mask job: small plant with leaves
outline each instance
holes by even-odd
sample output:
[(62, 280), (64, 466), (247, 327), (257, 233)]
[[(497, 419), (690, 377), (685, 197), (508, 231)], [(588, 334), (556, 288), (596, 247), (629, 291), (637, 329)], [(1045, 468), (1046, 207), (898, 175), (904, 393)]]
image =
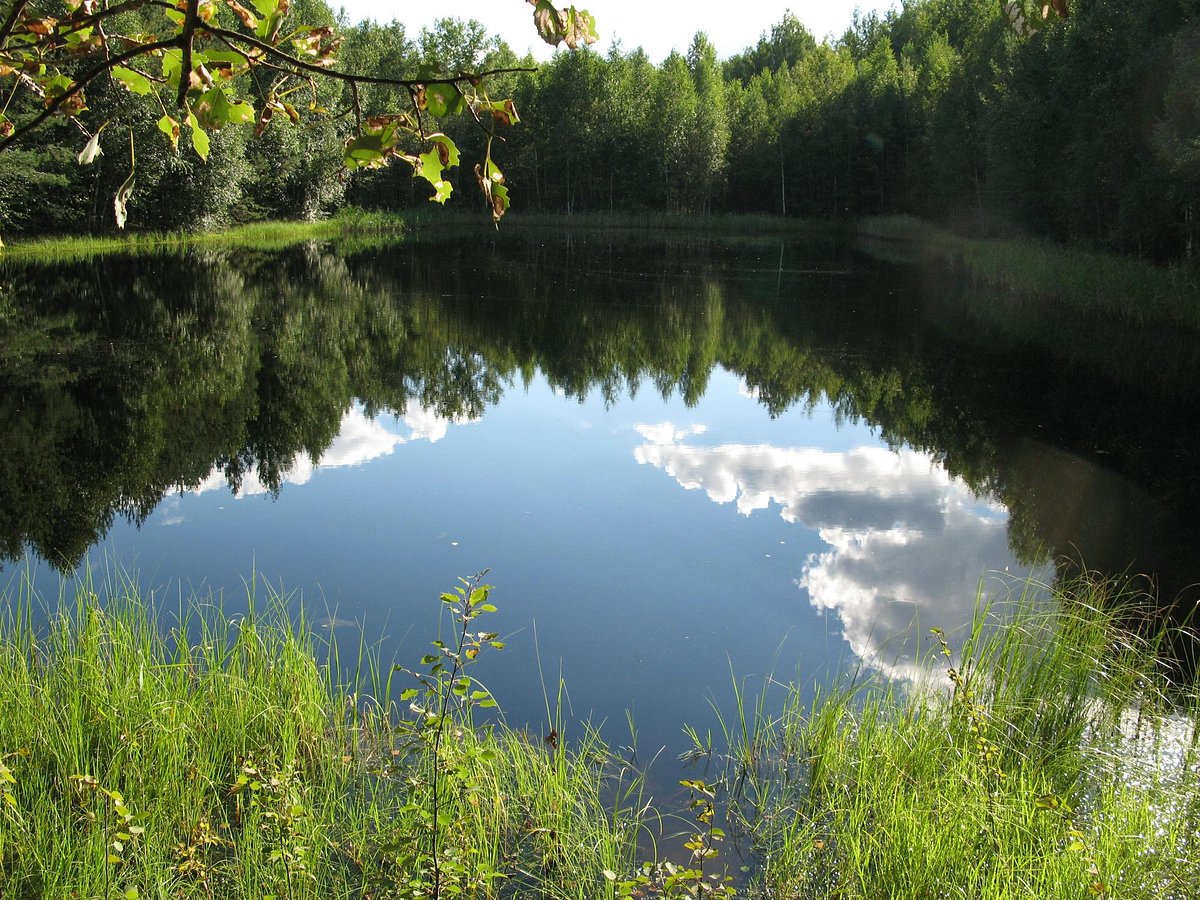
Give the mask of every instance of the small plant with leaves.
[[(302, 881), (314, 880), (308, 865), (313, 836), (307, 833), (306, 823), (309, 813), (303, 782), (295, 765), (274, 771), (247, 758), (229, 792), (239, 800), (239, 816), (245, 816), (255, 823), (266, 839), (269, 847), (268, 862), (283, 875), (281, 881), (289, 898), (297, 895)], [(263, 899), (274, 898), (276, 894), (265, 894)]]
[(703, 897), (718, 900), (734, 897), (733, 878), (725, 872), (708, 871), (708, 864), (720, 855), (718, 846), (725, 838), (725, 832), (716, 825), (716, 787), (701, 779), (684, 779), (679, 783), (689, 791), (688, 807), (694, 827), (683, 846), (691, 852), (687, 865), (679, 865), (668, 860), (656, 864), (646, 863), (630, 878), (622, 880), (609, 869), (602, 874), (613, 885), (618, 896), (627, 900), (653, 895), (674, 900)]
[[(105, 897), (110, 896), (115, 879), (114, 875), (126, 867), (130, 860), (131, 853), (144, 834), (145, 828), (134, 824), (135, 818), (120, 791), (104, 788), (95, 777), (89, 774), (71, 776), (71, 781), (77, 792), (77, 797), (85, 817), (89, 822), (98, 824), (105, 831)], [(127, 883), (118, 895), (125, 900), (137, 900), (141, 895), (137, 887)], [(98, 812), (92, 808), (92, 801), (98, 797), (107, 802), (108, 809)]]
[(18, 758), (28, 757), (31, 753), (26, 747), (20, 750), (0, 755), (0, 872), (2, 872), (6, 861), (8, 843), (20, 847), (21, 838), (27, 826), (20, 809), (15, 793), (17, 777), (9, 763)]
[(1110, 896), (1108, 885), (1102, 875), (1094, 848), (1089, 846), (1088, 837), (1076, 822), (1073, 808), (1065, 799), (1054, 794), (1043, 794), (1036, 799), (1035, 806), (1039, 813), (1057, 818), (1062, 824), (1064, 840), (1063, 852), (1070, 854), (1078, 854), (1085, 868), (1086, 896), (1103, 899)]
[[(992, 727), (986, 706), (978, 701), (967, 670), (949, 666), (947, 670), (947, 676), (953, 686), (952, 712), (956, 720), (964, 726), (973, 749), (983, 766), (986, 779), (990, 782), (1003, 781), (1007, 776), (1001, 765), (1000, 749), (991, 737)], [(953, 653), (941, 628), (933, 628), (929, 631), (940, 643), (939, 651), (943, 657), (951, 660)]]
[(232, 849), (235, 844), (222, 836), (218, 828), (214, 827), (207, 817), (201, 817), (186, 840), (178, 842), (173, 848), (175, 860), (174, 871), (182, 880), (203, 885), (211, 894), (214, 888), (213, 884), (215, 873), (214, 867), (209, 854), (216, 849)]
[(467, 672), (485, 648), (500, 650), (505, 646), (496, 632), (475, 630), (476, 619), (497, 610), (489, 599), (492, 588), (483, 582), (486, 569), (440, 597), (454, 629), (451, 641), (434, 640), (435, 652), (423, 656), (420, 671), (399, 666), (394, 669), (411, 675), (418, 684), (400, 694), (416, 718), (409, 732), (415, 741), (416, 749), (431, 761), (426, 784), (414, 784), (413, 799), (404, 810), (419, 822), (422, 841), (415, 847), (396, 842), (385, 848), (399, 869), (406, 871), (402, 896), (435, 897), (483, 891), (501, 875), (468, 848), (456, 846), (452, 839), (457, 833), (453, 802), (477, 793), (473, 772), (475, 763), (490, 761), (495, 752), (472, 744), (447, 754), (447, 743), (473, 726), (471, 710), (497, 706), (489, 691)]

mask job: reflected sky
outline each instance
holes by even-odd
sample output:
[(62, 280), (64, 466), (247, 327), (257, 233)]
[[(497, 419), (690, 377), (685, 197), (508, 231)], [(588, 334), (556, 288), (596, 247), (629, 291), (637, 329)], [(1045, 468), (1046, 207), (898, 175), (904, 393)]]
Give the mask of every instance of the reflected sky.
[(733, 708), (732, 676), (816, 684), (867, 663), (906, 674), (919, 638), (897, 639), (914, 618), (950, 630), (970, 617), (980, 576), (995, 570), (1020, 574), (1006, 547), (1004, 509), (980, 500), (919, 453), (890, 451), (866, 425), (838, 420), (826, 405), (770, 417), (733, 374), (715, 370), (704, 396), (694, 407), (645, 389), (611, 404), (598, 392), (580, 401), (555, 392), (541, 377), (507, 388), (499, 403), (474, 422), (455, 422), (418, 410), (368, 419), (357, 406), (345, 413), (339, 436), (317, 462), (297, 458), (275, 497), (247, 478), (236, 495), (216, 472), (197, 490), (173, 494), (141, 527), (119, 521), (90, 558), (98, 569), (114, 558), (138, 573), (143, 585), (166, 595), (214, 592), (232, 614), (245, 602), (246, 585), (267, 582), (303, 600), (316, 618), (336, 621), (338, 639), (357, 646), (356, 622), (384, 659), (417, 660), (437, 633), (438, 595), (462, 577), (487, 568), (499, 610), (489, 627), (504, 634), (508, 648), (481, 661), (477, 673), (495, 693), (510, 722), (546, 729), (562, 677), (564, 716), (603, 723), (614, 743), (624, 740), (626, 711), (633, 715), (642, 753), (680, 746), (681, 725), (718, 728), (712, 708)]
[[(415, 441), (437, 442), (445, 437), (451, 425), (469, 423), (471, 419), (442, 417), (431, 411), (417, 408), (396, 419), (391, 419), (391, 427), (382, 419), (370, 419), (363, 412), (361, 406), (357, 405), (343, 415), (337, 437), (316, 462), (308, 456), (299, 456), (281, 479), (283, 484), (296, 486), (308, 483), (319, 469), (326, 471), (344, 467), (359, 466), (392, 453), (398, 446)], [(235, 498), (270, 493), (270, 488), (263, 484), (256, 471), (251, 470), (232, 491)], [(211, 491), (229, 489), (228, 481), (221, 468), (217, 468), (190, 493), (201, 494)], [(168, 518), (163, 524), (176, 524), (178, 518)], [(408, 433), (392, 429), (401, 424)]]
[(795, 581), (814, 608), (836, 614), (844, 640), (862, 663), (905, 678), (921, 677), (917, 660), (926, 650), (928, 628), (938, 627), (954, 635), (972, 621), (977, 593), (998, 604), (1033, 581), (1045, 581), (1053, 574), (1049, 568), (1032, 569), (1018, 565), (1007, 545), (1007, 512), (1002, 505), (979, 498), (925, 454), (870, 445), (837, 452), (814, 447), (731, 444), (708, 446), (695, 442), (704, 430), (657, 423), (639, 425), (637, 431), (647, 441), (633, 450), (638, 462), (659, 468), (686, 489), (701, 491), (716, 504), (731, 504), (743, 517), (776, 506), (783, 520), (816, 532), (827, 549), (810, 553)]

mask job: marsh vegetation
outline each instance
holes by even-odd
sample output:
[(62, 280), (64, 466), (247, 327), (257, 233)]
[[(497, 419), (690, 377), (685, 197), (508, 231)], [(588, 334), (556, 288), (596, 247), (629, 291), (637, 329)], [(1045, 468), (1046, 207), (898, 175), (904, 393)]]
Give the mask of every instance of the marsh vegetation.
[[(441, 596), (446, 628), (423, 660), (393, 665), (359, 644), (356, 657), (315, 639), (307, 621), (269, 591), (252, 598), (249, 614), (229, 617), (207, 597), (186, 597), (165, 605), (142, 595), (134, 579), (83, 584), (51, 614), (26, 583), (9, 590), (0, 628), (0, 882), (7, 897), (562, 897), (723, 896), (769, 897), (990, 896), (1184, 898), (1199, 884), (1200, 710), (1192, 685), (1167, 681), (1156, 659), (1167, 634), (1138, 637), (1106, 610), (1141, 603), (1112, 582), (1086, 580), (1058, 585), (1052, 611), (1019, 611), (1002, 630), (987, 628), (992, 612), (981, 605), (974, 629), (956, 636), (932, 628), (927, 646), (941, 679), (904, 688), (876, 674), (827, 685), (810, 704), (793, 684), (779, 713), (748, 697), (724, 713), (724, 739), (694, 747), (688, 758), (705, 770), (683, 780), (691, 801), (648, 795), (643, 771), (588, 730), (564, 722), (549, 705), (541, 731), (507, 726), (476, 674), (502, 646), (485, 622), (501, 618), (480, 576)], [(683, 834), (657, 854), (648, 835)]]

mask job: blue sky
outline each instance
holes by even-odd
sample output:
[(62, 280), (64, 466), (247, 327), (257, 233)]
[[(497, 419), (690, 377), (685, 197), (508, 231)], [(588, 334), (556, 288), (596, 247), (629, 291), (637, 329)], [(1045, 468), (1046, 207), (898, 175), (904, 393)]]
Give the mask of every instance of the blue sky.
[[(859, 2), (852, 0), (801, 0), (790, 4), (772, 0), (738, 0), (737, 4), (681, 2), (666, 2), (651, 0), (586, 0), (576, 3), (596, 16), (600, 40), (595, 49), (606, 53), (614, 37), (620, 39), (625, 50), (641, 45), (656, 63), (675, 49), (685, 52), (696, 31), (705, 31), (723, 58), (754, 44), (760, 35), (780, 19), (789, 8), (819, 38), (839, 35), (851, 21), (855, 8), (885, 12), (893, 6), (892, 0)], [(519, 54), (530, 48), (539, 59), (547, 59), (553, 51), (536, 37), (532, 23), (532, 8), (523, 0), (459, 0), (446, 4), (397, 4), (384, 0), (332, 0), (335, 11), (340, 5), (353, 23), (369, 17), (384, 22), (399, 18), (413, 35), (442, 15), (481, 21), (491, 32), (502, 36)]]

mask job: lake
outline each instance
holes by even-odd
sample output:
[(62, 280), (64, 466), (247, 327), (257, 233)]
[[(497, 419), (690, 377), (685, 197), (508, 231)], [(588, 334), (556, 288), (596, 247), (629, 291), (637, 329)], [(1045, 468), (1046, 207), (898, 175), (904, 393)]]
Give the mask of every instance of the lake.
[(560, 691), (567, 720), (602, 722), (611, 742), (628, 742), (631, 716), (642, 757), (683, 749), (681, 726), (719, 727), (711, 706), (731, 710), (734, 678), (757, 690), (766, 677), (815, 685), (860, 668), (917, 678), (933, 626), (953, 633), (971, 622), (979, 593), (998, 602), (1079, 568), (1150, 576), (1167, 614), (1192, 601), (1200, 575), (1198, 491), (1200, 353), (1194, 335), (1137, 331), (1116, 323), (1063, 320), (943, 269), (882, 259), (843, 237), (670, 235), (633, 231), (521, 231), (355, 247), (312, 244), (277, 250), (207, 250), (45, 265), (5, 263), (0, 273), (0, 573), (11, 586), (27, 574), (49, 599), (83, 566), (102, 579), (124, 567), (158, 598), (213, 593), (230, 616), (245, 610), (247, 587), (287, 591), (353, 657), (361, 635), (386, 658), (415, 664), (437, 632), (438, 593), (486, 568), (507, 648), (480, 659), (478, 671), (513, 723), (548, 731)]

